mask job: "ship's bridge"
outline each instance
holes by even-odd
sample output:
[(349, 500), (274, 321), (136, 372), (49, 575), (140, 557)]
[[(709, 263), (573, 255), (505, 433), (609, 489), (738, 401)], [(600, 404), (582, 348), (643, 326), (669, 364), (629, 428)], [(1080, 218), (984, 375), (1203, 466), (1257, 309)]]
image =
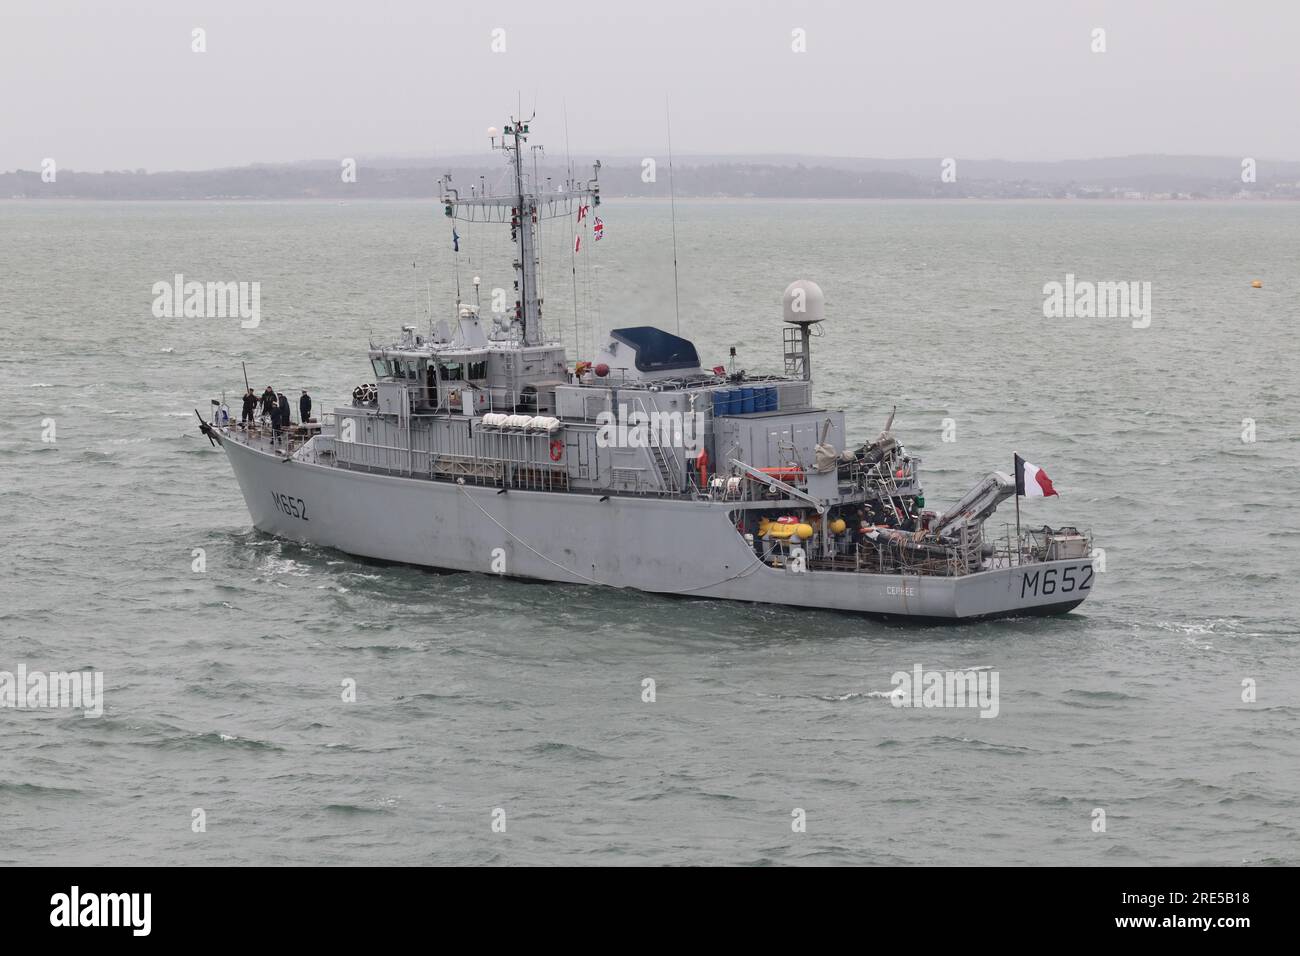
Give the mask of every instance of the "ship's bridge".
[(490, 411), (513, 411), (521, 405), (537, 405), (536, 393), (545, 386), (566, 380), (565, 355), (560, 343), (545, 343), (531, 346), (513, 340), (499, 340), (464, 334), (467, 321), (477, 324), (477, 315), (462, 310), (461, 335), (446, 336), (441, 329), (429, 338), (417, 334), (413, 326), (404, 327), (402, 341), (388, 346), (372, 346), (368, 354), (375, 376), (378, 411), (389, 414), (425, 414), (441, 410), (477, 414)]

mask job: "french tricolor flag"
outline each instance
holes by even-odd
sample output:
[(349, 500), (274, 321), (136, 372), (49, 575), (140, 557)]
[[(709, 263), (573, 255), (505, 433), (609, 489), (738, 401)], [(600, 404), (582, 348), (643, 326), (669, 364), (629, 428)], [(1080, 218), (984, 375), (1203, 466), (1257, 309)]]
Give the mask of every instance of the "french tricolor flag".
[(1030, 497), (1038, 497), (1059, 496), (1049, 478), (1043, 470), (1037, 466), (1024, 460), (1018, 454), (1014, 454), (1016, 490), (1016, 495)]

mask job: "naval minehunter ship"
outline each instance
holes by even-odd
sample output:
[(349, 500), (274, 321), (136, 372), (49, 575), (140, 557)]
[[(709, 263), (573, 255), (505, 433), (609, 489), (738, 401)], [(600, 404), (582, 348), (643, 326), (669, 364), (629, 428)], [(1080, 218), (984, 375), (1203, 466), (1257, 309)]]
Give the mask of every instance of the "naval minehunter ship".
[(442, 178), (444, 212), (453, 221), (508, 225), (513, 246), (514, 305), (486, 321), (475, 305), (462, 303), (425, 333), (406, 325), (398, 342), (368, 350), (375, 381), (355, 388), (352, 403), (279, 437), (263, 424), (215, 423), (201, 426), (229, 457), (255, 527), (274, 535), (383, 561), (675, 595), (944, 621), (1071, 611), (1094, 586), (1090, 536), (1070, 528), (987, 534), (986, 522), (1017, 487), (1008, 475), (994, 470), (942, 513), (925, 509), (919, 465), (892, 433), (892, 411), (878, 439), (848, 448), (844, 412), (817, 405), (812, 392), (811, 341), (825, 315), (822, 293), (813, 282), (796, 281), (784, 293), (783, 375), (752, 375), (721, 366), (703, 367), (693, 342), (650, 325), (612, 329), (591, 361), (569, 363), (563, 345), (545, 337), (539, 281), (538, 220), (565, 216), (583, 218), (600, 206), (599, 162), (590, 181), (573, 179), (539, 191), (523, 162), (530, 120), (513, 120), (492, 143), (507, 158), (509, 186), (498, 195), (476, 185), (467, 197)]

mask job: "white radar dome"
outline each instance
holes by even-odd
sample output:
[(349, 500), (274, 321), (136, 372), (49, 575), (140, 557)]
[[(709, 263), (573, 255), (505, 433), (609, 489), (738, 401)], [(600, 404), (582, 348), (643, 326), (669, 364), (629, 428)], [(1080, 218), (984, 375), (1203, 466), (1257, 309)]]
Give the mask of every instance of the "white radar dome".
[(800, 324), (820, 322), (824, 320), (824, 295), (821, 289), (815, 282), (800, 279), (793, 282), (785, 289), (783, 300), (785, 323)]

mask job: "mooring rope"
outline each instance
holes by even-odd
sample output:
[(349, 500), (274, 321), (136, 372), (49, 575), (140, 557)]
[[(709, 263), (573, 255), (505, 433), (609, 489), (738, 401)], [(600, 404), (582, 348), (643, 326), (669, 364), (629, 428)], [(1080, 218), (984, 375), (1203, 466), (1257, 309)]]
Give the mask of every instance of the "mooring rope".
[(475, 507), (494, 524), (520, 545), (550, 564), (563, 571), (590, 583), (602, 586), (617, 587), (621, 586), (608, 584), (588, 577), (553, 560), (527, 543), (516, 535), (476, 501), (463, 484), (458, 484), (458, 488)]
[[(574, 576), (594, 585), (621, 589), (623, 586), (600, 581), (560, 564), (538, 550), (516, 535), (475, 500), (463, 483), (456, 486), (479, 511), (513, 540), (538, 557), (567, 574)], [(761, 558), (755, 557), (748, 566), (723, 579), (694, 587), (662, 592), (648, 592), (653, 593), (684, 594), (717, 586), (750, 574), (755, 569), (764, 563)]]

